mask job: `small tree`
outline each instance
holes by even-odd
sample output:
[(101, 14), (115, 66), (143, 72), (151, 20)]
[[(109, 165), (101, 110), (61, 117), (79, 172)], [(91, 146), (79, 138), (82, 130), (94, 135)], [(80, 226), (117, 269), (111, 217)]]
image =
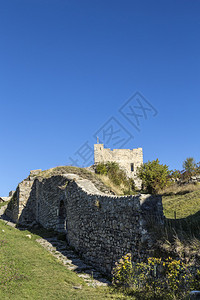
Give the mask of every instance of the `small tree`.
[(193, 157), (188, 157), (188, 159), (187, 157), (183, 163), (183, 165), (184, 171), (191, 175), (196, 169), (197, 167), (195, 160)]
[(170, 174), (170, 179), (176, 181), (180, 179), (181, 177), (181, 172), (180, 171), (175, 169), (176, 170), (172, 170)]
[(145, 189), (146, 189), (148, 193), (154, 194), (158, 193), (159, 190), (162, 189), (170, 183), (170, 172), (167, 165), (160, 164), (158, 159), (151, 161), (149, 161), (141, 166), (138, 170), (138, 177), (142, 180), (142, 184)]
[(199, 162), (195, 165), (197, 166), (196, 171), (198, 175), (200, 172), (200, 162)]

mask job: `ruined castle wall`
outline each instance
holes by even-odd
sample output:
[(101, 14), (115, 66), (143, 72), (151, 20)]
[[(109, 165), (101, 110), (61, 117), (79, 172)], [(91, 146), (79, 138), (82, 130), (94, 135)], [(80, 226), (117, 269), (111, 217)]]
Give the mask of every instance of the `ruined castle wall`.
[(38, 222), (44, 227), (48, 229), (53, 229), (57, 230), (58, 225), (59, 221), (58, 215), (59, 211), (59, 204), (61, 200), (64, 200), (65, 196), (64, 188), (67, 181), (66, 177), (60, 176), (53, 176), (46, 179), (39, 178), (35, 179), (32, 185), (32, 189), (29, 193), (25, 203), (24, 201), (24, 210), (21, 212), (18, 223), (24, 225), (22, 224), (30, 223), (34, 221)]
[[(11, 218), (14, 222), (18, 223), (21, 216), (23, 212), (26, 207), (32, 188), (33, 182), (35, 181), (30, 181), (28, 178), (20, 183), (19, 184), (17, 188), (15, 193), (13, 195), (6, 211), (7, 216)], [(30, 212), (29, 215), (29, 219), (31, 215), (31, 213)], [(32, 207), (34, 205), (33, 203)]]
[(69, 183), (65, 190), (66, 194), (67, 220), (67, 238), (70, 244), (88, 261), (105, 273), (110, 273), (116, 261), (120, 259), (123, 254), (131, 253), (136, 260), (143, 260), (148, 256), (154, 242), (153, 237), (148, 230), (149, 222), (153, 221), (160, 225), (163, 224), (163, 219), (162, 198), (149, 195), (125, 196), (121, 197), (115, 196), (108, 196), (97, 192), (91, 191), (91, 185), (88, 187), (88, 181), (78, 181)]
[[(153, 217), (159, 226), (163, 223), (163, 214), (161, 197), (154, 197), (150, 195), (122, 196), (121, 197), (103, 194), (89, 181), (72, 174), (66, 174), (45, 178), (36, 178), (32, 183), (32, 188), (28, 190), (26, 196), (21, 191), (23, 184), (18, 187), (17, 201), (18, 205), (18, 222), (23, 225), (28, 224), (33, 221), (37, 221), (46, 228), (51, 228), (57, 230), (63, 229), (70, 245), (74, 247), (85, 259), (102, 272), (110, 274), (115, 262), (119, 260), (121, 256), (129, 252), (133, 254), (134, 260), (143, 260), (149, 253), (154, 242), (154, 238), (148, 230), (148, 223), (149, 217)], [(61, 202), (65, 212), (64, 219), (60, 212)], [(22, 198), (24, 209), (21, 211)]]
[(115, 263), (123, 254), (130, 252), (137, 258), (141, 239), (140, 216), (140, 204), (139, 197), (119, 197), (89, 194), (78, 187), (75, 193), (74, 192), (75, 187), (73, 183), (67, 187), (66, 191), (67, 223), (67, 238), (70, 244), (89, 262), (105, 273), (110, 273)]
[(36, 214), (37, 222), (38, 222), (43, 226), (48, 229), (52, 228), (53, 229), (57, 230), (58, 224), (59, 226), (59, 205), (61, 200), (64, 200), (65, 196), (64, 187), (67, 181), (66, 177), (60, 176), (53, 176), (53, 177), (46, 179), (45, 179), (41, 182), (38, 181), (37, 186), (37, 194), (36, 201), (37, 205), (36, 206), (37, 210)]
[[(143, 153), (142, 148), (130, 149), (114, 149), (112, 150), (108, 148), (104, 148), (104, 144), (95, 144), (94, 147), (94, 161), (97, 165), (97, 163), (109, 162), (113, 162), (113, 161), (118, 163), (120, 167), (124, 169), (128, 177), (133, 178), (136, 184), (136, 186), (140, 187), (141, 185), (141, 180), (137, 178), (137, 168), (141, 166), (142, 163), (143, 165)], [(132, 168), (131, 166), (132, 163)]]

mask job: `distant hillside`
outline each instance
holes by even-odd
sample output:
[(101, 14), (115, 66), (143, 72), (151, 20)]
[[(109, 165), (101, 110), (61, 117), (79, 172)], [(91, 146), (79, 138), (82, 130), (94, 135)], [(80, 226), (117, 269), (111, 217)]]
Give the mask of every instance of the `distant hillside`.
[(185, 218), (196, 213), (200, 210), (200, 185), (196, 186), (194, 186), (194, 189), (198, 189), (193, 191), (189, 189), (192, 185), (188, 186), (188, 191), (187, 190), (187, 186), (185, 187), (185, 191), (177, 191), (177, 193), (166, 195), (163, 196), (163, 205), (165, 216), (168, 218), (174, 218), (174, 212), (176, 212), (176, 219)]
[(183, 238), (184, 234), (190, 237), (191, 241), (195, 237), (199, 239), (200, 237), (200, 184), (194, 185), (189, 184), (182, 187), (178, 186), (176, 191), (173, 186), (173, 193), (167, 195), (163, 195), (162, 199), (163, 205), (164, 213), (167, 219), (168, 219), (169, 229), (171, 228), (171, 232), (173, 236), (177, 235), (179, 238)]

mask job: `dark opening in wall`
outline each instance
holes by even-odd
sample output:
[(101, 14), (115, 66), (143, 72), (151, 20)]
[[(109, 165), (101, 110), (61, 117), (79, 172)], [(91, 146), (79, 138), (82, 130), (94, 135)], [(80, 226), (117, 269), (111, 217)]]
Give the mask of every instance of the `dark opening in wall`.
[(63, 200), (60, 201), (59, 212), (59, 218), (61, 219), (65, 219), (66, 217), (66, 210), (65, 205)]
[(64, 233), (68, 232), (67, 231), (67, 223), (66, 212), (66, 208), (63, 200), (61, 200), (59, 206), (58, 218), (59, 218), (58, 220), (57, 231)]
[(37, 207), (37, 221), (39, 222), (40, 208), (40, 202), (38, 202)]
[(134, 172), (134, 163), (131, 163), (131, 172)]

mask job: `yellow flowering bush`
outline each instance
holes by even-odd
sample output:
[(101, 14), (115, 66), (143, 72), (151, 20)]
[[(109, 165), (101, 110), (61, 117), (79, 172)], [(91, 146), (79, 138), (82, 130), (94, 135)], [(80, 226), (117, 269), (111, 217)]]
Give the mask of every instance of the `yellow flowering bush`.
[(188, 268), (186, 264), (180, 260), (175, 260), (170, 257), (165, 260), (160, 259), (162, 258), (149, 257), (146, 263), (142, 262), (140, 263), (136, 263), (132, 262), (132, 258), (131, 254), (127, 254), (122, 257), (113, 270), (113, 285), (124, 289), (132, 294), (136, 293), (142, 294), (143, 299), (181, 299), (191, 290), (200, 288), (200, 269), (194, 268)]
[(132, 277), (133, 267), (130, 253), (129, 253), (122, 257), (118, 263), (116, 263), (116, 267), (113, 270), (113, 283), (119, 286), (128, 287), (132, 286), (131, 285), (131, 281), (130, 281)]

